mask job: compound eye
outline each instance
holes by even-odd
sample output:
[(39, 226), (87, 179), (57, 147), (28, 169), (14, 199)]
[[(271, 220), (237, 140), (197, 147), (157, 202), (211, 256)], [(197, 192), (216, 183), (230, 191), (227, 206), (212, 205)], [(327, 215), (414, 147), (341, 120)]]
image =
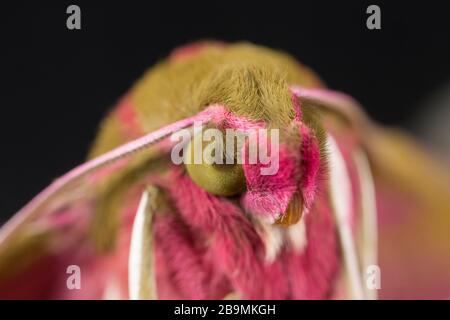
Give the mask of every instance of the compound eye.
[[(184, 156), (184, 161), (186, 169), (189, 175), (194, 182), (209, 193), (219, 196), (232, 196), (242, 192), (245, 188), (245, 178), (242, 166), (234, 159), (233, 164), (227, 164), (226, 157), (224, 150), (224, 139), (216, 137), (210, 141), (204, 141), (203, 131), (194, 136), (187, 146)], [(222, 159), (221, 162), (216, 160)]]

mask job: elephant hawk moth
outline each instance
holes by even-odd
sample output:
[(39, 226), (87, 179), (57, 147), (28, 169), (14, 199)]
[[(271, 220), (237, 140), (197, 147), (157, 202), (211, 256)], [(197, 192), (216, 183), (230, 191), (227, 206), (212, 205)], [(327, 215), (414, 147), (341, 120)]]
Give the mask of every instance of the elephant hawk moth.
[[(355, 299), (449, 298), (450, 293), (450, 182), (446, 169), (405, 133), (375, 124), (365, 114), (361, 106), (348, 95), (328, 89), (314, 72), (285, 53), (247, 43), (226, 44), (212, 41), (191, 44), (179, 48), (144, 74), (103, 120), (86, 162), (57, 179), (22, 208), (0, 231), (0, 294), (1, 298), (96, 299)], [(262, 163), (189, 164), (172, 162), (175, 133), (191, 129), (196, 123), (225, 132), (229, 129), (248, 130), (276, 129), (279, 133), (278, 172), (270, 175), (261, 175)], [(73, 291), (68, 288), (67, 267), (76, 265), (81, 270), (80, 287)], [(194, 136), (183, 145), (183, 158), (198, 139)], [(374, 284), (369, 270), (378, 270)]]

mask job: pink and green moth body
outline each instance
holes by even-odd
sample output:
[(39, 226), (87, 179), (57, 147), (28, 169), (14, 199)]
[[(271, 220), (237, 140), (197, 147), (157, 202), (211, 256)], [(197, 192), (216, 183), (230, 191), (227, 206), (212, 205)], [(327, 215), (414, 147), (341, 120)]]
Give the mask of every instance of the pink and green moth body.
[[(284, 53), (246, 43), (230, 44), (203, 42), (182, 47), (147, 72), (119, 102), (102, 123), (87, 162), (58, 179), (16, 214), (0, 231), (0, 298), (90, 299), (305, 299), (450, 298), (450, 180), (446, 171), (411, 139), (398, 131), (379, 127), (371, 122), (352, 98), (327, 89), (313, 72)], [(261, 164), (173, 164), (170, 155), (175, 142), (170, 139), (171, 134), (193, 126), (196, 121), (218, 129), (276, 128), (280, 131), (279, 170), (273, 175), (261, 175)], [(67, 288), (67, 267), (77, 265), (81, 271), (81, 288), (73, 290)], [(375, 289), (368, 284), (368, 269), (379, 266), (381, 288)]]

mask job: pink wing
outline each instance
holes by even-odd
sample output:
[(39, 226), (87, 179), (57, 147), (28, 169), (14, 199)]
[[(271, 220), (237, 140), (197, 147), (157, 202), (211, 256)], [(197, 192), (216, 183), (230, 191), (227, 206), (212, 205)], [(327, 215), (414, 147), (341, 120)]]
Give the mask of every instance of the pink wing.
[[(34, 198), (0, 229), (0, 298), (51, 298), (53, 292), (57, 291), (54, 287), (55, 277), (62, 274), (63, 279), (67, 278), (66, 269), (69, 264), (83, 265), (85, 271), (93, 268), (93, 272), (84, 272), (96, 278), (93, 283), (100, 283), (103, 277), (100, 264), (108, 264), (107, 259), (93, 259), (95, 254), (81, 249), (77, 252), (65, 252), (65, 248), (72, 248), (77, 241), (81, 244), (93, 212), (93, 204), (94, 198), (93, 187), (113, 172), (124, 169), (134, 156), (147, 151), (169, 137), (172, 133), (191, 126), (196, 121), (207, 122), (222, 108), (215, 106), (211, 106), (195, 116), (176, 122), (123, 145), (103, 155), (89, 161), (75, 168), (56, 180)], [(76, 298), (100, 298), (95, 288), (85, 288), (86, 295), (81, 294)], [(65, 285), (65, 279), (58, 282)], [(86, 279), (85, 283), (92, 283)], [(127, 261), (127, 257), (121, 260)], [(126, 255), (128, 250), (123, 251)]]
[[(350, 141), (356, 140), (368, 158), (374, 182), (377, 213), (377, 258), (381, 273), (381, 289), (378, 294), (381, 299), (446, 299), (450, 297), (450, 177), (449, 170), (436, 160), (426, 149), (405, 133), (398, 130), (379, 127), (368, 120), (354, 100), (340, 93), (314, 89), (294, 88), (303, 101), (312, 103), (327, 110), (323, 122), (330, 124), (328, 128), (348, 147)], [(333, 126), (336, 116), (344, 118), (347, 126)], [(359, 256), (365, 256), (371, 249), (359, 243), (362, 251)], [(362, 221), (358, 230), (364, 230)]]

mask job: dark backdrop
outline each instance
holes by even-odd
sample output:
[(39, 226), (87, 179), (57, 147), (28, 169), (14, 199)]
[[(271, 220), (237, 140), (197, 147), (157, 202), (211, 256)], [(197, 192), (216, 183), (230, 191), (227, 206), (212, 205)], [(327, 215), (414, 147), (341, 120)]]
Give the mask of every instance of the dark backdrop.
[[(371, 116), (382, 123), (408, 127), (409, 119), (416, 114), (421, 103), (433, 90), (450, 77), (449, 12), (443, 5), (444, 1), (416, 3), (395, 1), (396, 3), (372, 2), (381, 6), (382, 30), (371, 31), (366, 28), (366, 9), (370, 2), (330, 1), (301, 1), (285, 2), (275, 1), (233, 2), (227, 1), (189, 2), (173, 1), (160, 4), (154, 1), (140, 2), (74, 2), (59, 1), (53, 5), (43, 2), (0, 4), (0, 44), (1, 104), (0, 223), (23, 205), (35, 194), (55, 178), (82, 161), (96, 130), (96, 125), (108, 109), (146, 69), (179, 45), (196, 39), (213, 38), (230, 41), (247, 40), (287, 51), (315, 69), (332, 88), (348, 92), (362, 102)], [(82, 31), (69, 31), (66, 27), (66, 9), (69, 4), (79, 4), (82, 14)]]

